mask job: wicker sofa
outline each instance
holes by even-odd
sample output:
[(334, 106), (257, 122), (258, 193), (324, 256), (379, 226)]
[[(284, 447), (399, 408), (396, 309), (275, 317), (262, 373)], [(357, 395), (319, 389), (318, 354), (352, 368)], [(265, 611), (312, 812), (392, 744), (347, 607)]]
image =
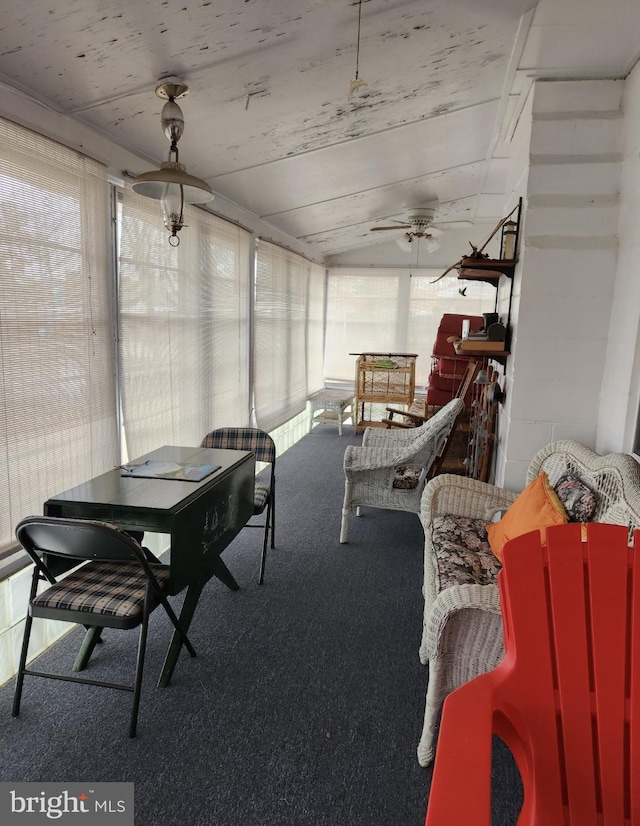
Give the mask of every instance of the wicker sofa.
[[(447, 694), (478, 675), (494, 668), (502, 658), (504, 651), (501, 613), (496, 578), (500, 565), (481, 536), (482, 526), (489, 522), (496, 511), (507, 509), (519, 494), (468, 478), (446, 474), (435, 478), (427, 484), (422, 498), (420, 518), (425, 532), (424, 571), (424, 619), (420, 656), (422, 663), (430, 665), (423, 730), (418, 749), (418, 760), (424, 767), (432, 761), (435, 751), (434, 734), (441, 706)], [(628, 525), (631, 529), (640, 527), (640, 465), (628, 454), (599, 455), (583, 445), (573, 441), (559, 441), (548, 445), (536, 454), (528, 469), (527, 484), (545, 470), (552, 486), (567, 472), (578, 478), (595, 494), (595, 510), (590, 521)], [(463, 546), (464, 564), (449, 549)], [(452, 544), (443, 550), (443, 531), (448, 532)]]

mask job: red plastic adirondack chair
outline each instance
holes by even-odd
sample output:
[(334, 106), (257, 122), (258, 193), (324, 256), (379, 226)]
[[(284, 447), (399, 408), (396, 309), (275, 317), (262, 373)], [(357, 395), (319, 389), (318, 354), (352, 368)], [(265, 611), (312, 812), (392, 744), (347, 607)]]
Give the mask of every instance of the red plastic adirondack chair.
[(584, 526), (575, 523), (546, 529), (547, 545), (542, 545), (537, 531), (510, 541), (505, 547), (499, 580), (505, 636), (506, 656), (496, 669), (476, 678), (451, 694), (445, 701), (425, 826), (480, 826), (491, 822), (491, 773), (492, 733), (499, 735), (511, 749), (523, 780), (524, 800), (517, 826), (637, 826), (640, 822), (640, 557), (640, 531), (634, 532), (634, 546), (629, 548), (627, 527), (594, 523)]

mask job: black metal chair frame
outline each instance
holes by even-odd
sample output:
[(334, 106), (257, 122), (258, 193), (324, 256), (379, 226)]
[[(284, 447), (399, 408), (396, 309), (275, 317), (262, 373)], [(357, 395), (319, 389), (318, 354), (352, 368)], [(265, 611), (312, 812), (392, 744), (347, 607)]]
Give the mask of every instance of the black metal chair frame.
[(263, 524), (248, 523), (245, 527), (264, 529), (263, 545), (261, 557), (258, 583), (262, 585), (264, 581), (264, 574), (270, 533), (271, 537), (270, 548), (275, 549), (275, 499), (276, 479), (275, 475), (276, 453), (275, 443), (269, 434), (257, 428), (233, 428), (228, 427), (215, 429), (205, 436), (200, 447), (243, 450), (251, 451), (255, 454), (256, 460), (270, 465), (269, 495), (263, 505), (254, 507), (254, 516), (261, 515), (266, 509), (266, 518)]
[[(14, 718), (19, 714), (25, 675), (99, 686), (133, 692), (133, 700), (128, 735), (135, 738), (140, 699), (149, 615), (161, 604), (192, 658), (197, 655), (166, 597), (166, 591), (155, 576), (153, 560), (132, 536), (107, 523), (87, 520), (38, 516), (32, 516), (21, 520), (16, 529), (16, 536), (34, 563), (29, 602), (12, 711)], [(26, 666), (33, 620), (37, 617), (80, 624), (97, 631), (90, 650), (99, 640), (103, 627), (125, 630), (140, 626), (136, 666), (133, 682), (129, 684), (109, 682), (41, 671)], [(42, 601), (51, 590), (64, 587), (64, 578), (60, 574), (76, 568), (80, 577), (84, 574), (99, 577), (101, 564), (114, 562), (138, 562), (145, 586), (144, 600), (128, 616), (94, 611), (39, 605), (35, 600)], [(52, 588), (38, 594), (38, 585), (46, 581)], [(126, 595), (126, 588), (121, 584), (117, 591), (120, 596)], [(73, 670), (81, 670), (84, 665), (78, 667), (79, 656)], [(84, 651), (84, 663), (91, 652)], [(105, 595), (109, 594), (109, 587), (105, 585)]]

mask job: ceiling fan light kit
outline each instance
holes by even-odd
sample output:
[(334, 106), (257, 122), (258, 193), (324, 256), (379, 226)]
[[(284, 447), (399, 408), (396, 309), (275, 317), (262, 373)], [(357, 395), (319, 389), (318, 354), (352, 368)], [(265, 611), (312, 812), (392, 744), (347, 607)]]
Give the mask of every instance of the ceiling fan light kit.
[(407, 253), (411, 252), (412, 248), (412, 238), (409, 233), (405, 233), (404, 235), (396, 239), (396, 243), (403, 252)]
[(427, 253), (432, 253), (436, 251), (440, 248), (440, 243), (435, 237), (427, 235), (424, 240), (425, 248), (426, 246)]
[(154, 90), (158, 97), (167, 101), (164, 106), (161, 115), (161, 124), (165, 135), (170, 142), (169, 156), (167, 161), (162, 161), (160, 169), (139, 174), (132, 183), (132, 189), (139, 194), (161, 202), (165, 227), (170, 231), (169, 242), (172, 246), (179, 246), (180, 240), (177, 233), (184, 227), (184, 204), (199, 204), (208, 202), (214, 198), (213, 190), (206, 182), (187, 173), (185, 165), (179, 161), (178, 142), (184, 131), (184, 116), (176, 100), (188, 94), (189, 88), (186, 84), (176, 78), (167, 79)]

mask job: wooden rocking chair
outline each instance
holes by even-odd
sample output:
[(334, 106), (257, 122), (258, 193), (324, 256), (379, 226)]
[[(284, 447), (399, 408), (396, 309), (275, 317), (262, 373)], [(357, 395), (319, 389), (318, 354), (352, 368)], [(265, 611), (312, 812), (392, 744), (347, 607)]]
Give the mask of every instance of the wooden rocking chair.
[[(426, 408), (426, 403), (418, 402), (416, 399), (407, 411), (395, 408), (387, 407), (388, 418), (382, 420), (387, 429), (398, 428), (410, 428), (417, 427), (427, 421), (430, 417)], [(466, 368), (454, 397), (464, 400), (469, 390), (471, 383), (475, 377), (477, 370), (477, 361), (471, 358), (467, 364)], [(393, 419), (394, 415), (399, 415), (403, 419)], [(420, 406), (424, 412), (420, 413), (418, 409)]]

